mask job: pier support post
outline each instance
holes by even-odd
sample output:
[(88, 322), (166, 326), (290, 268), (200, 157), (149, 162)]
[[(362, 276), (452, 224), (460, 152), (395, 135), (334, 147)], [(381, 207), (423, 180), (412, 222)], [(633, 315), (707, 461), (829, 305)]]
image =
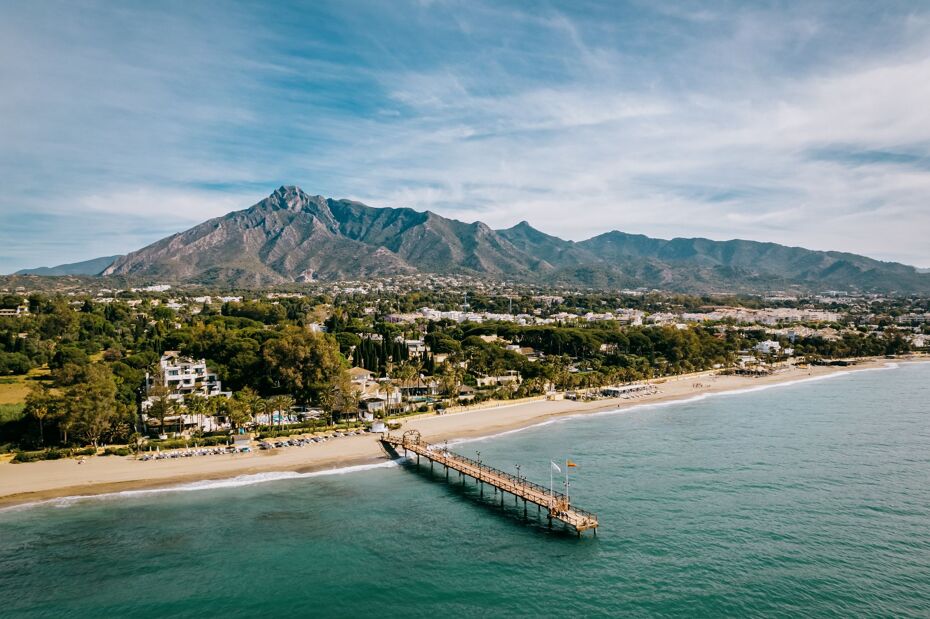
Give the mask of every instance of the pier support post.
[(419, 468), (420, 460), (420, 455), (421, 454), (417, 453), (417, 465)]
[(501, 503), (501, 507), (505, 506), (504, 505), (504, 493), (502, 489), (500, 495)]
[(445, 471), (445, 477), (447, 482), (448, 482), (449, 476), (449, 470), (448, 466), (446, 466)]
[(480, 491), (480, 496), (483, 497), (483, 482), (481, 481), (479, 481)]
[(552, 519), (551, 514), (548, 518), (548, 528), (551, 529), (552, 527)]
[(523, 513), (524, 519), (527, 519), (527, 503), (525, 499), (524, 501), (524, 515)]

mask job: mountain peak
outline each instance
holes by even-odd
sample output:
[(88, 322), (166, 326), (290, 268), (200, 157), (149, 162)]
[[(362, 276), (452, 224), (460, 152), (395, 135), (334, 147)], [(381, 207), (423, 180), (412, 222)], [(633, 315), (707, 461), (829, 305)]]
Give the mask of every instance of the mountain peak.
[(315, 216), (328, 224), (332, 223), (333, 217), (326, 198), (319, 195), (311, 196), (295, 185), (282, 185), (266, 198), (253, 207), (265, 210), (285, 210), (297, 213), (304, 212)]
[(304, 191), (300, 187), (296, 185), (281, 185), (273, 194), (287, 195), (288, 194), (302, 194), (306, 195)]
[(613, 287), (659, 287), (672, 290), (727, 291), (786, 289), (858, 289), (882, 291), (930, 290), (930, 277), (902, 265), (881, 263), (862, 257), (844, 254), (842, 262), (833, 254), (752, 242), (718, 242), (695, 239), (664, 240), (612, 231), (582, 242), (567, 241), (541, 232), (524, 220), (507, 230), (493, 230), (480, 222), (467, 223), (405, 208), (373, 208), (357, 202), (308, 195), (297, 185), (282, 185), (258, 204), (173, 235), (122, 258), (106, 269), (105, 274), (120, 274), (216, 284), (257, 285), (295, 281), (312, 272), (315, 279), (354, 279), (415, 272), (432, 273), (457, 273), (531, 281), (561, 282)]
[(270, 195), (268, 199), (287, 206), (293, 210), (295, 205), (302, 205), (306, 203), (310, 200), (310, 196), (304, 192), (301, 188), (295, 185), (282, 185)]

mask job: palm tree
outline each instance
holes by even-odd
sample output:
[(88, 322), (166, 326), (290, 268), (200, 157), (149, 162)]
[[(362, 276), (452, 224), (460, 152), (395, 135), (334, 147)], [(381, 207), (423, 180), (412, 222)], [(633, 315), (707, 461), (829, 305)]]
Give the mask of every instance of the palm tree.
[(242, 403), (246, 412), (252, 419), (254, 425), (257, 421), (257, 417), (265, 410), (264, 401), (252, 387), (245, 386), (241, 391), (236, 394), (235, 398)]
[(208, 409), (208, 402), (207, 398), (200, 394), (189, 394), (186, 399), (186, 406), (191, 415), (197, 416), (198, 420), (198, 426), (201, 432), (203, 431), (203, 420), (204, 414)]
[(271, 413), (278, 412), (278, 425), (281, 425), (283, 419), (283, 415), (287, 413), (295, 404), (295, 399), (288, 395), (278, 395), (271, 398), (268, 403), (268, 408)]

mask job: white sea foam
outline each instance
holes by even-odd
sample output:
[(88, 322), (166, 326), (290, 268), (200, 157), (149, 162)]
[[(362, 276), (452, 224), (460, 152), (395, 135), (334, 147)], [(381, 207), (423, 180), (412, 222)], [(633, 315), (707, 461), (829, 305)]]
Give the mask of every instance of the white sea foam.
[(90, 495), (77, 495), (50, 499), (22, 504), (0, 509), (0, 513), (27, 509), (39, 506), (47, 506), (65, 508), (80, 502), (109, 500), (168, 493), (190, 492), (234, 488), (278, 481), (300, 479), (355, 473), (375, 469), (396, 467), (402, 458), (388, 461), (301, 473), (292, 471), (273, 471), (212, 480), (206, 480), (171, 486), (147, 489), (131, 490)]
[[(96, 500), (110, 500), (138, 496), (232, 488), (278, 481), (347, 474), (375, 469), (395, 467), (406, 458), (402, 456), (389, 461), (302, 473), (291, 471), (267, 472), (214, 480), (207, 480), (166, 487), (87, 495), (80, 495), (50, 499), (1, 508), (0, 513), (40, 506), (67, 507), (80, 502)], [(657, 402), (645, 402), (628, 407), (592, 412), (581, 412), (549, 419), (538, 423), (483, 436), (450, 440), (449, 446), (490, 440), (536, 428), (582, 418), (634, 413), (646, 409), (668, 407), (700, 401), (708, 398), (737, 395), (819, 381), (861, 372), (889, 370), (899, 367), (898, 363), (890, 362), (881, 367), (845, 370), (824, 375), (712, 393), (703, 393), (687, 398)]]
[(899, 363), (889, 362), (880, 367), (844, 370), (824, 375), (800, 378), (789, 381), (772, 383), (718, 392), (702, 393), (686, 398), (670, 400), (659, 402), (647, 402), (619, 408), (600, 411), (584, 412), (561, 416), (533, 424), (488, 435), (458, 439), (448, 441), (449, 446), (490, 440), (532, 429), (565, 422), (581, 418), (590, 418), (634, 413), (645, 409), (660, 408), (696, 402), (715, 397), (739, 395), (824, 380), (856, 373), (888, 370), (898, 368)]

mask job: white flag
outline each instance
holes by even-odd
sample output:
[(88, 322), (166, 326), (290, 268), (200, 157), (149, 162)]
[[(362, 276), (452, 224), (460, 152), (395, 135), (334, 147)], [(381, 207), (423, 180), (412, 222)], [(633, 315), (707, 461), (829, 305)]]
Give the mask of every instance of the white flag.
[(551, 461), (550, 461), (552, 468), (555, 471), (561, 473), (561, 469), (560, 468), (555, 462)]

